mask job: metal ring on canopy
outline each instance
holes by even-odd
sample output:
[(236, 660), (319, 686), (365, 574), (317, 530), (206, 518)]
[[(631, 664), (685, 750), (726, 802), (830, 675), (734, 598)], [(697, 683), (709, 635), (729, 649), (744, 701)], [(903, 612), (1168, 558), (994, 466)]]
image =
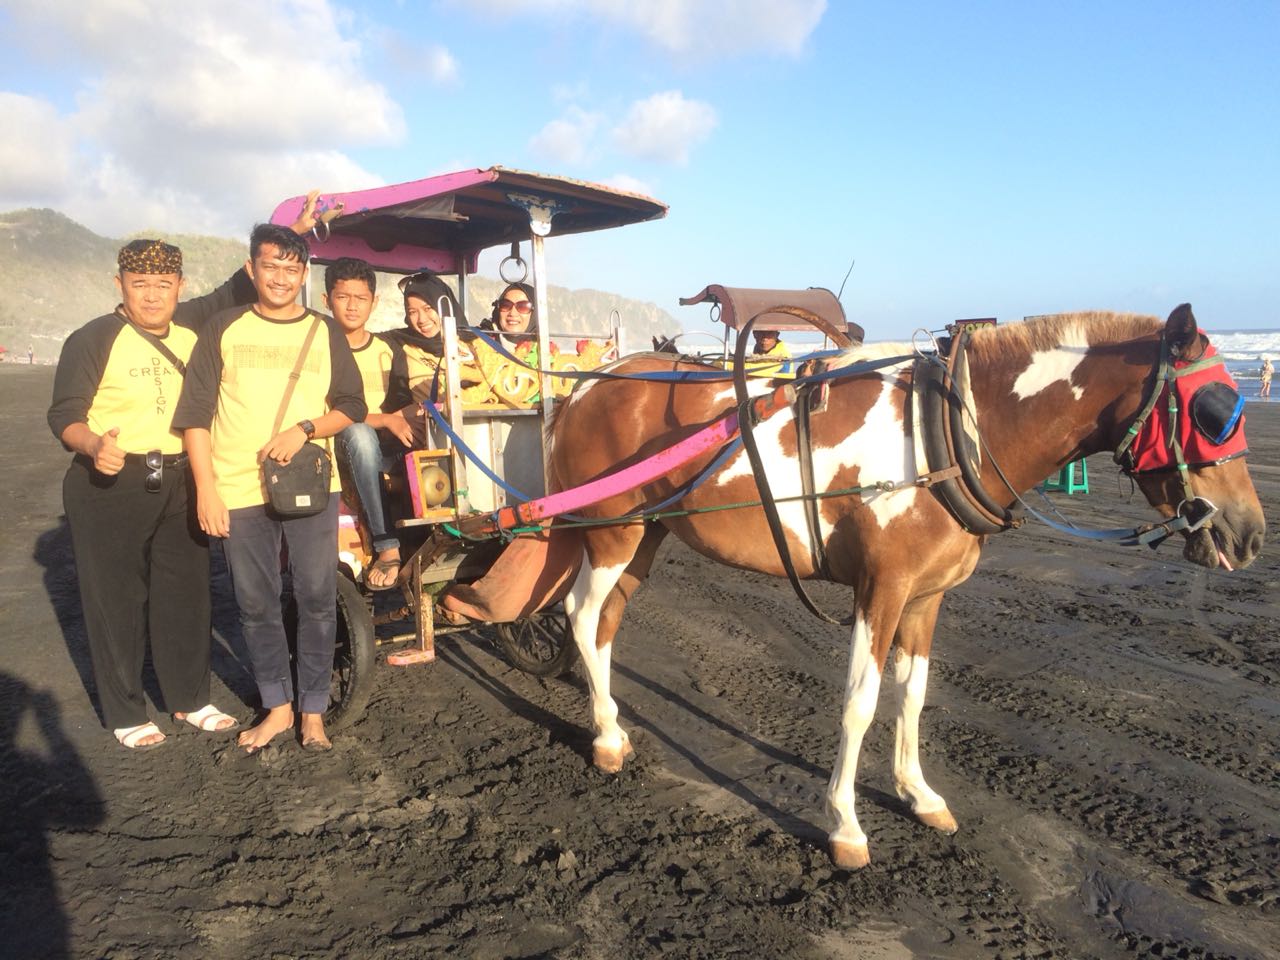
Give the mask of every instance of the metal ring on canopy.
[[(521, 257), (519, 251), (519, 241), (513, 241), (511, 247), (511, 253), (499, 263), (499, 274), (502, 280), (507, 283), (522, 283), (528, 275), (528, 265)], [(510, 270), (507, 265), (511, 265)]]

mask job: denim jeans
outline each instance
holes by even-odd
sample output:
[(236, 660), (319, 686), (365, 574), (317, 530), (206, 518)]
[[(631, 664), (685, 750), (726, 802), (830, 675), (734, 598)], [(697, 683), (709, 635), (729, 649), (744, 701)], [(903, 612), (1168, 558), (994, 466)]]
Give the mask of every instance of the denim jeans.
[(282, 541), (288, 548), (288, 562), (298, 617), (296, 651), (298, 706), (302, 713), (324, 713), (328, 708), (336, 635), (337, 524), (339, 495), (331, 492), (326, 509), (314, 516), (282, 519), (262, 505), (230, 510), (230, 536), (224, 540), (224, 549), (239, 610), (241, 626), (264, 709), (270, 709), (294, 701), (289, 652), (281, 605), (282, 580), (280, 559)]
[(377, 430), (362, 422), (351, 424), (336, 436), (336, 447), (340, 468), (344, 467), (356, 489), (375, 555), (399, 546), (398, 538), (389, 533), (380, 473), (391, 468), (393, 456), (383, 451)]

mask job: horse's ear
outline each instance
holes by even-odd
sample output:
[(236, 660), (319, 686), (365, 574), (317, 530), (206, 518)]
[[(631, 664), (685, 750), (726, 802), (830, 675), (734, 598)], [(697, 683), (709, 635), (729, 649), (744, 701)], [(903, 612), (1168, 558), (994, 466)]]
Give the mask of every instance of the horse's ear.
[(1175, 357), (1184, 357), (1198, 341), (1198, 332), (1197, 323), (1189, 303), (1184, 303), (1175, 308), (1168, 318), (1165, 329), (1171, 355)]

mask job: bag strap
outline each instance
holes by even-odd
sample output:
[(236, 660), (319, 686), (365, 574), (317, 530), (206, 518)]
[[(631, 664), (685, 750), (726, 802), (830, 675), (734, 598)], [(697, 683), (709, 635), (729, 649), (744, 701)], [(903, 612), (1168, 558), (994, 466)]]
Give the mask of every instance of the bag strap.
[(280, 431), (284, 416), (300, 375), (305, 359), (308, 354), (321, 320), (320, 315), (315, 315), (311, 326), (305, 338), (288, 380), (279, 409), (276, 416), (271, 436), (276, 436)]
[(117, 312), (117, 316), (124, 322), (132, 326), (137, 333), (156, 347), (169, 362), (180, 376), (185, 377), (186, 365), (160, 338), (153, 333), (132, 322)]

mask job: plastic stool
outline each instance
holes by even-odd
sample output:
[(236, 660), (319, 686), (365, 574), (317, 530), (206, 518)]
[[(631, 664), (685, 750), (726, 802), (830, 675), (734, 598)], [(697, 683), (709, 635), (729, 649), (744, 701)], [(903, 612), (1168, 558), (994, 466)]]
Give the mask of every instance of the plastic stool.
[[(1078, 492), (1089, 493), (1087, 463), (1084, 459), (1068, 463), (1062, 468), (1056, 477), (1049, 477), (1044, 483), (1045, 490), (1060, 490), (1070, 495)], [(1076, 477), (1076, 467), (1079, 467), (1079, 478)]]

